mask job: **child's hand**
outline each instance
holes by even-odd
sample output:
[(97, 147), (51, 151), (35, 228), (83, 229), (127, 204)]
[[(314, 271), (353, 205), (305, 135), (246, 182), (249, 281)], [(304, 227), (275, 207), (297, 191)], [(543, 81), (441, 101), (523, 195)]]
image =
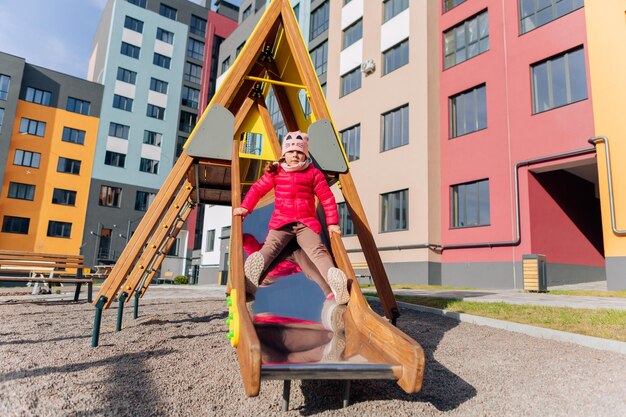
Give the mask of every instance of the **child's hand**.
[(248, 210), (242, 207), (238, 207), (233, 209), (233, 215), (236, 216), (241, 216), (245, 217), (249, 212)]
[(337, 225), (329, 225), (328, 227), (328, 231), (329, 235), (332, 235), (332, 233), (337, 233), (335, 234), (341, 235), (341, 228)]

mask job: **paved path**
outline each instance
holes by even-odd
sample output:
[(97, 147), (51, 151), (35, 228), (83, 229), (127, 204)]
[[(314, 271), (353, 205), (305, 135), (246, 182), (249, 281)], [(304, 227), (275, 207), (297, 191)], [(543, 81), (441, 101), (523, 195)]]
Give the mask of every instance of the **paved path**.
[(425, 297), (436, 297), (460, 299), (472, 302), (502, 302), (510, 304), (523, 305), (549, 306), (593, 309), (600, 308), (622, 310), (626, 310), (626, 298), (558, 295), (554, 295), (539, 293), (525, 293), (518, 290), (416, 290), (394, 289), (394, 294), (411, 295)]

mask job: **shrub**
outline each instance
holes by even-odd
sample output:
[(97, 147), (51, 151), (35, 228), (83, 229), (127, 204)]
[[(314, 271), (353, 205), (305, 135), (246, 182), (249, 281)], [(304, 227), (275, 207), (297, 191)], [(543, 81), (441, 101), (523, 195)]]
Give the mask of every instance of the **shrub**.
[(187, 277), (183, 275), (178, 275), (180, 276), (176, 276), (173, 281), (173, 284), (178, 285), (182, 285), (189, 284), (189, 281)]

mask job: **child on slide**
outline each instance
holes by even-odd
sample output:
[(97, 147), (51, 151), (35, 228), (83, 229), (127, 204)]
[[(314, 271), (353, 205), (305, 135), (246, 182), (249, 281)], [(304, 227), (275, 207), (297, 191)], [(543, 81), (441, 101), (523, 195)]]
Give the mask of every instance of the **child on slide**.
[(287, 133), (283, 141), (281, 159), (276, 163), (268, 164), (265, 169), (265, 174), (250, 188), (240, 207), (233, 209), (233, 215), (245, 216), (251, 212), (261, 198), (274, 188), (275, 194), (275, 207), (269, 223), (269, 233), (262, 248), (248, 257), (244, 266), (245, 276), (255, 286), (259, 285), (259, 279), (265, 270), (287, 245), (294, 238), (319, 271), (328, 284), (325, 294), (327, 302), (334, 299), (337, 304), (346, 304), (349, 299), (346, 276), (343, 271), (335, 267), (320, 237), (322, 227), (316, 216), (315, 196), (317, 196), (325, 212), (329, 233), (341, 233), (338, 224), (338, 214), (334, 197), (322, 172), (313, 166), (309, 157), (308, 144), (308, 134), (299, 131)]

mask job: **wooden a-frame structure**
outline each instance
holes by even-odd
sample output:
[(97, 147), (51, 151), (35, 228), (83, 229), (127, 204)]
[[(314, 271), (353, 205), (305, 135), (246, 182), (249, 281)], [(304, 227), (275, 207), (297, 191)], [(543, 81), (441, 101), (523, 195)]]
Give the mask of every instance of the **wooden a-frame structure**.
[[(255, 160), (241, 156), (242, 138), (255, 127), (264, 133), (265, 153), (273, 159), (280, 154), (280, 147), (265, 100), (269, 88), (274, 93), (287, 129), (306, 131), (314, 121), (329, 123), (334, 143), (326, 142), (327, 149), (315, 148), (315, 140), (311, 138), (311, 153), (327, 176), (330, 183), (338, 182), (350, 214), (386, 316), (393, 323), (400, 314), (340, 144), (325, 100), (289, 0), (273, 0), (270, 4), (191, 135), (186, 146), (97, 296), (92, 345), (97, 347), (102, 310), (109, 308), (114, 299), (118, 299), (118, 331), (121, 327), (121, 318), (124, 302), (134, 295), (136, 308), (139, 299), (145, 292), (189, 214), (196, 204), (240, 205), (243, 186), (250, 178), (255, 179)], [(358, 352), (372, 362), (387, 364), (389, 371), (406, 392), (417, 392), (421, 387), (424, 369), (424, 353), (418, 344), (370, 309), (354, 277), (354, 272), (340, 237), (334, 235), (329, 237), (335, 262), (353, 282), (346, 322), (347, 352)], [(236, 312), (237, 352), (246, 395), (258, 396), (261, 377), (260, 343), (246, 308), (243, 265), (242, 232), (242, 218), (233, 216), (231, 235), (229, 287)], [(311, 115), (306, 115), (301, 109), (303, 91), (310, 105)], [(337, 147), (339, 152), (328, 147)]]

